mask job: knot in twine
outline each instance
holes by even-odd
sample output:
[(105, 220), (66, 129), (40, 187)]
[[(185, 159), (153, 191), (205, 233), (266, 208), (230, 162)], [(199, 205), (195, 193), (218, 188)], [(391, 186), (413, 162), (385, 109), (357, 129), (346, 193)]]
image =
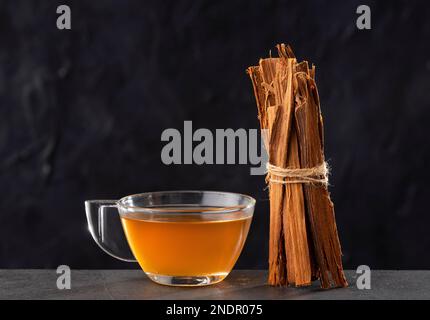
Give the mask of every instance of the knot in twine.
[(266, 164), (267, 171), (268, 175), (268, 181), (273, 183), (286, 184), (294, 184), (298, 183), (313, 184), (319, 184), (324, 186), (328, 186), (328, 182), (329, 168), (327, 162), (324, 162), (319, 165), (311, 168), (284, 168), (278, 167), (269, 163)]

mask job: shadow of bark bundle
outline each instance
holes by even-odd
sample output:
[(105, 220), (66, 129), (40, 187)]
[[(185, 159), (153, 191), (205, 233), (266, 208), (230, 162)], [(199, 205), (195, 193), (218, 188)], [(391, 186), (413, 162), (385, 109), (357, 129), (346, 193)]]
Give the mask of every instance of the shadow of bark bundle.
[[(277, 176), (273, 173), (283, 169), (318, 168), (325, 165), (323, 133), (323, 124), (317, 87), (315, 81), (315, 66), (309, 67), (308, 61), (298, 62), (290, 46), (277, 45), (278, 57), (261, 59), (258, 66), (251, 66), (246, 70), (252, 81), (261, 129), (268, 129), (266, 144), (269, 155), (270, 168), (275, 168), (279, 170), (269, 171), (266, 180), (269, 185), (270, 209), (269, 272), (268, 281), (270, 285), (286, 285), (305, 286), (310, 285), (313, 280), (320, 279), (322, 288), (339, 287), (347, 286), (342, 265), (340, 243), (338, 237), (333, 205), (326, 184), (311, 181), (324, 181), (326, 177), (318, 176), (300, 181), (287, 175)], [(297, 172), (301, 170), (284, 170)]]

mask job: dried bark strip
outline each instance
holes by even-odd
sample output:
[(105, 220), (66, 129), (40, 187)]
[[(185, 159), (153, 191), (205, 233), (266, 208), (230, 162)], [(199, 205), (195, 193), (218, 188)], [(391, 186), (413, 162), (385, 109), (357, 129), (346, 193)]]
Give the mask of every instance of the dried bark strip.
[[(312, 235), (317, 263), (320, 270), (321, 284), (322, 288), (328, 288), (332, 286), (339, 287), (348, 286), (343, 271), (341, 257), (341, 249), (337, 231), (334, 213), (334, 207), (330, 197), (326, 186), (319, 185), (305, 184), (304, 187), (307, 206), (307, 212)], [(318, 165), (325, 161), (324, 157), (322, 135), (322, 121), (315, 81), (304, 74), (297, 74), (298, 90), (295, 117), (297, 126), (300, 149), (300, 157), (302, 167), (313, 167)]]

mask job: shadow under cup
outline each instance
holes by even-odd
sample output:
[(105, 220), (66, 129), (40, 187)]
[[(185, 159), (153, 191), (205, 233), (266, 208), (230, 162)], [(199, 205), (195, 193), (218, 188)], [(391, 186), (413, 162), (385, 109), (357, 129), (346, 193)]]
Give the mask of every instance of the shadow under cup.
[(208, 285), (222, 281), (233, 268), (243, 248), (249, 229), (254, 211), (255, 201), (252, 197), (234, 193), (206, 191), (169, 191), (161, 192), (144, 193), (125, 197), (118, 201), (102, 200), (85, 201), (87, 218), (90, 231), (95, 241), (104, 251), (118, 259), (131, 262), (137, 261), (149, 278), (158, 283), (168, 285), (189, 286)]

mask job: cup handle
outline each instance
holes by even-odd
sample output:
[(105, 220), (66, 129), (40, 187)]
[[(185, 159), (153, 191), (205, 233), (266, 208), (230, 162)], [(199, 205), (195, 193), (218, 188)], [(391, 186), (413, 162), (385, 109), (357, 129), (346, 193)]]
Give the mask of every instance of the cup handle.
[(137, 262), (134, 257), (127, 242), (121, 223), (118, 208), (117, 201), (113, 200), (89, 200), (84, 202), (89, 230), (94, 240), (101, 249), (111, 256), (122, 261), (131, 262)]

